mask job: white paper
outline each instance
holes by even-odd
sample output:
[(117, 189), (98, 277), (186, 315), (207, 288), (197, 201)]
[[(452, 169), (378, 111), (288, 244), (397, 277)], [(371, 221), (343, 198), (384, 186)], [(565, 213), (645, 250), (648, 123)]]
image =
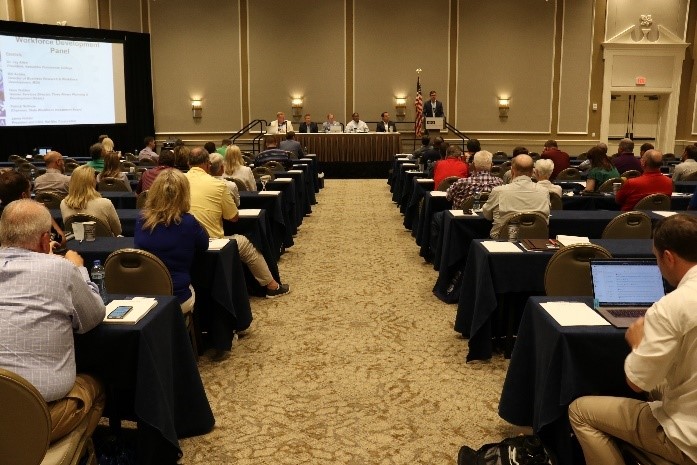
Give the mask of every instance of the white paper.
[[(106, 307), (106, 313), (103, 322), (109, 324), (135, 324), (153, 308), (157, 305), (157, 300), (153, 298), (139, 297), (134, 297), (133, 299), (127, 300), (112, 300)], [(108, 319), (107, 316), (119, 306), (129, 306), (134, 307), (121, 319)]]
[(608, 326), (611, 324), (586, 304), (581, 302), (548, 302), (540, 304), (557, 322), (561, 326)]
[(209, 245), (208, 250), (220, 250), (226, 246), (229, 243), (230, 239), (225, 238), (222, 238), (218, 239), (212, 239), (209, 241)]
[(432, 183), (435, 181), (431, 178), (418, 178), (417, 181), (419, 183)]
[(590, 244), (590, 238), (581, 236), (561, 235), (557, 235), (556, 240), (564, 246), (568, 246), (574, 244)]
[(303, 173), (303, 170), (296, 170), (292, 169), (287, 171), (289, 173)]
[(447, 192), (443, 191), (432, 191), (431, 194), (432, 197), (445, 197), (447, 194)]
[(671, 195), (671, 197), (677, 198), (690, 197), (693, 195), (691, 193), (673, 192)]
[(511, 242), (485, 241), (483, 241), (482, 244), (489, 252), (494, 253), (524, 253), (515, 243)]
[(267, 196), (275, 196), (279, 195), (281, 191), (258, 191), (259, 196), (260, 195)]
[(674, 211), (652, 211), (652, 213), (665, 217), (669, 217), (676, 214), (678, 213)]
[(261, 209), (239, 209), (238, 212), (240, 217), (244, 217), (246, 218), (259, 216)]
[(290, 183), (294, 181), (293, 180), (292, 178), (277, 178), (273, 181), (276, 182)]
[(455, 217), (475, 217), (480, 216), (476, 213), (467, 214), (461, 209), (457, 210), (450, 210), (450, 213)]

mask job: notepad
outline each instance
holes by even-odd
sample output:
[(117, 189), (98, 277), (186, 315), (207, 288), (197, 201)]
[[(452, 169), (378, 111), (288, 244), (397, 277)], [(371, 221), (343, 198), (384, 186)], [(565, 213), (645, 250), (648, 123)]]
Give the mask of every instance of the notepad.
[(580, 236), (564, 235), (557, 235), (556, 240), (564, 246), (567, 246), (575, 244), (589, 244), (591, 240), (587, 237)]
[(511, 242), (485, 241), (481, 243), (490, 253), (524, 253), (515, 243)]
[(245, 218), (256, 217), (260, 215), (261, 209), (239, 209), (238, 212), (240, 217)]
[(677, 212), (671, 211), (652, 211), (652, 213), (665, 217), (669, 217), (674, 215), (678, 213)]
[(431, 194), (432, 197), (446, 197), (447, 193), (448, 192), (442, 191), (432, 191)]
[(293, 180), (292, 178), (277, 178), (273, 181), (276, 182), (290, 183), (294, 181)]
[(457, 209), (459, 210), (450, 210), (450, 213), (455, 217), (478, 217), (479, 215), (475, 212), (470, 213), (466, 213), (461, 209)]
[(282, 192), (280, 191), (258, 191), (258, 194), (264, 196), (276, 196), (280, 194)]
[(229, 243), (230, 239), (226, 238), (221, 238), (217, 239), (212, 239), (209, 241), (209, 245), (208, 250), (220, 250), (226, 246)]
[(303, 170), (288, 170), (287, 173), (292, 173), (299, 174), (303, 173)]
[(547, 311), (547, 313), (555, 319), (560, 326), (610, 326), (610, 324), (596, 312), (586, 304), (581, 302), (548, 302), (539, 304)]
[[(119, 324), (134, 325), (141, 319), (153, 308), (158, 304), (157, 300), (153, 298), (139, 297), (135, 297), (131, 299), (117, 300), (111, 301), (106, 307), (106, 314), (103, 320), (103, 323), (110, 324)], [(109, 318), (110, 313), (120, 306), (128, 306), (133, 308), (122, 318), (116, 319)]]
[(429, 178), (418, 178), (417, 181), (419, 183), (433, 183), (434, 181), (433, 179)]

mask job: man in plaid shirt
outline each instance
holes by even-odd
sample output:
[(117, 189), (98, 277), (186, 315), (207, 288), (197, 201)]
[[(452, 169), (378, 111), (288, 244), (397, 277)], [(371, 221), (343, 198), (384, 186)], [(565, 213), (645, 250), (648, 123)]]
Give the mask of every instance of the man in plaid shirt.
[(463, 204), (467, 198), (475, 194), (475, 192), (489, 192), (495, 187), (503, 184), (503, 180), (499, 177), (491, 175), (492, 160), (493, 156), (489, 151), (478, 151), (473, 158), (473, 167), (474, 171), (470, 177), (464, 178), (457, 181), (448, 189), (446, 197), (453, 205), (453, 209), (461, 209)]

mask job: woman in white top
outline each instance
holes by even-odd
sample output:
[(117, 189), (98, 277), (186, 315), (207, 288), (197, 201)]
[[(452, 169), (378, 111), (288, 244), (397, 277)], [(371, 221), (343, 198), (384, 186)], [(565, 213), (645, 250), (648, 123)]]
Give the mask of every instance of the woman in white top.
[(534, 167), (534, 175), (537, 180), (537, 184), (544, 187), (550, 191), (555, 193), (560, 196), (562, 195), (562, 190), (561, 186), (553, 184), (549, 180), (550, 177), (554, 168), (554, 164), (552, 160), (548, 159), (540, 159), (535, 162)]
[(104, 155), (104, 167), (101, 173), (97, 173), (97, 184), (101, 179), (108, 178), (114, 178), (123, 181), (128, 191), (132, 191), (132, 189), (126, 173), (121, 171), (120, 164), (120, 159), (117, 152), (109, 152)]
[(68, 218), (76, 214), (82, 213), (91, 215), (101, 220), (110, 227), (111, 231), (114, 235), (120, 235), (122, 231), (120, 221), (113, 204), (109, 199), (102, 198), (95, 188), (96, 184), (95, 171), (91, 166), (83, 165), (73, 171), (69, 185), (68, 194), (61, 202), (60, 207), (62, 217), (64, 222)]
[(257, 191), (256, 181), (250, 167), (245, 166), (239, 147), (235, 145), (229, 145), (226, 150), (224, 163), (225, 165), (225, 176), (234, 178), (243, 182), (247, 189), (247, 191)]

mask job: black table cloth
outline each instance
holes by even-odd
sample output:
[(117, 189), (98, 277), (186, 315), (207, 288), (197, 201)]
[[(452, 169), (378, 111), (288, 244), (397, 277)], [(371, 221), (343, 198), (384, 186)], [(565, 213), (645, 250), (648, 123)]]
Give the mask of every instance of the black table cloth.
[[(472, 242), (465, 268), (454, 328), (465, 337), (469, 339), (469, 350), (467, 360), (485, 360), (491, 358), (493, 350), (492, 337), (494, 332), (492, 328), (492, 318), (498, 307), (501, 296), (517, 293), (522, 293), (528, 296), (544, 294), (544, 275), (547, 264), (554, 252), (491, 253), (482, 244), (480, 239)], [(591, 242), (605, 248), (616, 258), (637, 257), (652, 257), (652, 240), (609, 240), (595, 239)], [(517, 309), (505, 308), (506, 313)]]
[(418, 232), (419, 222), (419, 206), (424, 197), (425, 194), (433, 190), (434, 181), (432, 179), (422, 178), (414, 178), (412, 181), (411, 195), (404, 211), (404, 223), (405, 228), (411, 230), (412, 237), (416, 238)]
[[(295, 181), (289, 178), (285, 178), (267, 182), (265, 188), (270, 191), (278, 191), (282, 192), (282, 200), (284, 219), (287, 228), (291, 236), (297, 235), (297, 228), (301, 225), (304, 214), (301, 205), (297, 203), (297, 199)], [(263, 186), (258, 181), (257, 186), (259, 190), (262, 190)]]
[[(138, 462), (142, 464), (173, 464), (182, 454), (177, 439), (207, 433), (213, 428), (215, 421), (198, 370), (180, 307), (176, 298), (171, 296), (157, 296), (158, 305), (135, 325), (102, 324), (85, 334), (75, 336), (76, 363), (78, 372), (87, 372), (95, 375), (105, 384), (107, 396), (105, 415), (118, 419), (135, 419), (138, 424)], [(125, 296), (109, 296), (121, 299)]]
[(274, 244), (280, 250), (291, 247), (294, 243), (292, 236), (289, 232), (286, 227), (283, 211), (283, 205), (282, 201), (283, 193), (279, 192), (274, 195), (275, 191), (261, 191), (267, 193), (244, 191), (240, 193), (240, 209), (262, 209), (266, 211), (266, 215), (270, 226)]
[[(553, 297), (531, 297), (525, 307), (518, 331), (518, 335), (503, 387), (499, 407), (499, 415), (507, 421), (520, 426), (530, 426), (556, 454), (560, 464), (568, 465), (581, 462), (574, 462), (574, 457), (567, 410), (569, 404), (577, 398), (586, 395), (607, 395), (634, 398), (637, 394), (630, 390), (625, 381), (623, 362), (630, 350), (624, 339), (624, 331), (610, 326), (580, 326), (562, 327), (541, 307), (540, 303), (561, 300)], [(564, 297), (563, 301), (580, 301), (592, 306), (592, 299), (588, 297)]]
[(426, 192), (423, 197), (423, 205), (419, 216), (419, 220), (416, 237), (416, 242), (420, 247), (420, 256), (430, 263), (433, 259), (433, 253), (431, 249), (431, 234), (432, 218), (435, 213), (451, 208), (451, 202), (446, 199), (445, 192), (436, 191)]

